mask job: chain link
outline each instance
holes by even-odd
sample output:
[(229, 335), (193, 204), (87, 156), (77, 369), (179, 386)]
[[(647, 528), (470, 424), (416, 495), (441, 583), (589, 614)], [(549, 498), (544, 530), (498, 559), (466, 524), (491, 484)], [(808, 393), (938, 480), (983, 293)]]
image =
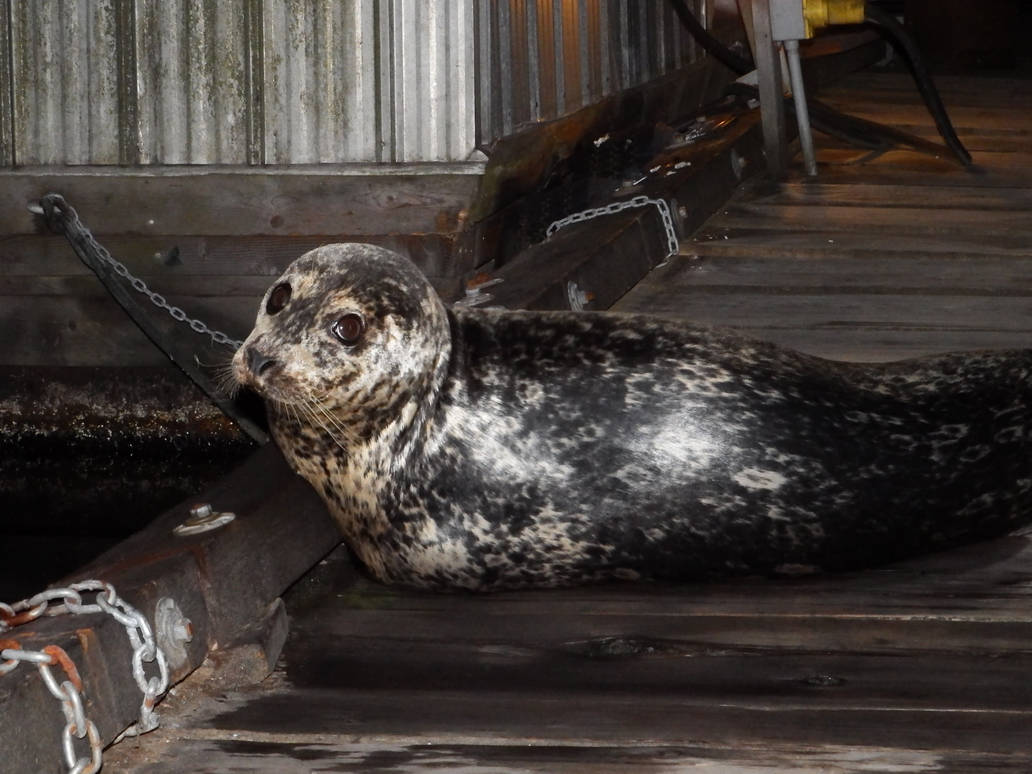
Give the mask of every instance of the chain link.
[(163, 296), (151, 290), (143, 280), (131, 274), (125, 265), (113, 257), (109, 251), (95, 239), (92, 233), (81, 221), (75, 209), (60, 197), (56, 197), (62, 216), (83, 235), (84, 240), (95, 254), (119, 276), (128, 281), (133, 289), (146, 296), (157, 307), (164, 310), (176, 321), (187, 323), (192, 330), (198, 333), (210, 336), (215, 344), (228, 346), (238, 350), (243, 342), (232, 339), (225, 333), (208, 327), (203, 321), (189, 317), (185, 311), (176, 306), (169, 304)]
[(642, 194), (625, 201), (611, 203), (601, 207), (588, 209), (569, 215), (550, 224), (546, 232), (546, 237), (550, 237), (560, 229), (570, 224), (582, 222), (602, 216), (614, 214), (629, 209), (653, 205), (657, 207), (666, 234), (668, 247), (666, 259), (679, 252), (679, 242), (669, 207), (665, 200), (647, 197)]
[[(0, 637), (19, 626), (46, 615), (107, 613), (124, 627), (133, 650), (131, 667), (134, 678), (143, 695), (139, 720), (117, 737), (115, 741), (152, 730), (158, 726), (158, 717), (154, 710), (156, 702), (168, 687), (169, 673), (166, 657), (156, 643), (150, 624), (142, 614), (118, 596), (110, 583), (91, 579), (56, 588), (51, 588), (13, 604), (0, 603)], [(95, 724), (86, 717), (81, 694), (82, 681), (74, 664), (63, 649), (50, 644), (40, 651), (24, 650), (15, 639), (0, 639), (0, 676), (12, 671), (22, 662), (35, 664), (46, 687), (61, 704), (66, 723), (62, 733), (62, 751), (70, 774), (93, 774), (100, 769), (102, 761), (102, 741)], [(75, 751), (75, 739), (84, 740), (90, 747), (90, 756), (78, 756)], [(56, 665), (63, 669), (69, 679), (59, 682), (50, 668)], [(144, 663), (156, 663), (158, 674), (147, 677), (144, 668)], [(97, 592), (94, 604), (83, 603), (83, 592)]]

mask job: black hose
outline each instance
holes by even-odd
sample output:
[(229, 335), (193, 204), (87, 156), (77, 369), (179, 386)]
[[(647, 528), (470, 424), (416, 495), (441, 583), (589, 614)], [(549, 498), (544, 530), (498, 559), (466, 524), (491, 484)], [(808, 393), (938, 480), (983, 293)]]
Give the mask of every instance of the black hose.
[[(869, 1), (865, 7), (865, 15), (892, 44), (902, 50), (909, 64), (913, 78), (948, 148), (965, 167), (972, 164), (971, 156), (958, 138), (935, 86), (914, 41), (894, 17)], [(869, 149), (885, 149), (887, 139), (906, 144), (919, 150), (934, 152), (940, 147), (906, 133), (839, 113), (822, 104), (816, 112), (815, 128)], [(682, 0), (668, 0), (681, 21), (702, 48), (740, 76), (754, 69), (753, 63), (735, 53), (708, 32)], [(738, 88), (755, 96), (755, 87)], [(786, 99), (786, 105), (792, 110), (795, 104)], [(727, 91), (736, 91), (736, 85), (732, 84)]]
[(890, 43), (903, 53), (919, 91), (946, 145), (963, 165), (968, 166), (972, 165), (972, 157), (963, 145), (956, 133), (944, 105), (914, 41), (894, 16), (869, 1), (865, 8), (865, 15), (868, 21), (873, 23)]
[(738, 75), (742, 75), (756, 68), (751, 60), (741, 57), (712, 35), (706, 29), (698, 20), (683, 0), (669, 0), (682, 25), (686, 27), (695, 40), (703, 49)]
[[(813, 128), (825, 134), (842, 140), (853, 146), (873, 151), (885, 151), (901, 145), (908, 146), (918, 151), (938, 156), (942, 153), (944, 146), (900, 130), (843, 113), (811, 97), (808, 101), (810, 122)], [(750, 85), (737, 83), (729, 85), (727, 92), (733, 95), (753, 99), (757, 97), (758, 89)], [(795, 108), (794, 100), (788, 96), (785, 100), (785, 108), (794, 114)]]

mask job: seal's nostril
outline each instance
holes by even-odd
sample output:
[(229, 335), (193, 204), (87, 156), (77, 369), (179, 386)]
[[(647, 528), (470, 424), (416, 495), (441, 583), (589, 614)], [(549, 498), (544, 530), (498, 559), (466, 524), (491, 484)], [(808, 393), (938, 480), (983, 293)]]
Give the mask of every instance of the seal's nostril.
[(247, 364), (250, 371), (254, 374), (259, 376), (277, 364), (276, 360), (265, 355), (253, 347), (248, 349), (247, 356)]

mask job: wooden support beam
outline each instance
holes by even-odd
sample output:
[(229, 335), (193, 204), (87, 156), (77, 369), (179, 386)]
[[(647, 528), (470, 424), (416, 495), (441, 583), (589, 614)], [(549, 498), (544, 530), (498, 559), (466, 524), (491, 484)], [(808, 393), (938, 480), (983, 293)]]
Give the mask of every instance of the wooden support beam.
[[(186, 659), (172, 670), (171, 679), (176, 683), (200, 665), (210, 652), (226, 648), (248, 627), (268, 616), (270, 605), (284, 590), (339, 542), (339, 534), (314, 491), (290, 470), (274, 445), (261, 448), (243, 465), (200, 496), (167, 511), (146, 528), (109, 551), (59, 585), (92, 577), (107, 581), (153, 625), (157, 601), (170, 597), (191, 623), (193, 638), (186, 646)], [(32, 651), (54, 643), (66, 651), (82, 677), (86, 716), (96, 724), (105, 745), (136, 719), (142, 697), (131, 671), (131, 650), (125, 628), (110, 616), (103, 614), (48, 616), (17, 627), (4, 635)], [(37, 670), (25, 662), (0, 679), (0, 741), (5, 771), (58, 770), (63, 759), (59, 735), (65, 724), (58, 701), (48, 692)], [(172, 529), (187, 518), (194, 502), (208, 502), (218, 511), (232, 511), (237, 518), (219, 529), (190, 537), (175, 536)]]
[[(518, 257), (496, 269), (488, 267), (486, 277), (503, 281), (484, 290), (492, 296), (486, 303), (510, 308), (606, 310), (668, 256), (668, 241), (655, 205), (648, 205), (569, 225), (555, 233), (553, 237), (522, 252)], [(729, 199), (738, 183), (759, 169), (762, 161), (756, 113), (750, 112), (739, 115), (721, 136), (701, 143), (695, 148), (670, 153), (668, 158), (659, 160), (660, 171), (637, 192), (669, 202), (680, 234), (689, 235)], [(584, 294), (583, 305), (571, 301), (571, 295)]]
[(37, 168), (0, 171), (0, 233), (9, 235), (38, 233), (44, 229), (38, 220), (25, 207), (51, 191), (62, 194), (97, 234), (112, 233), (144, 235), (260, 235), (384, 234), (385, 223), (394, 234), (451, 233), (458, 231), (480, 183), (483, 165), (479, 163), (448, 164), (309, 166), (246, 168), (147, 167), (87, 167)]

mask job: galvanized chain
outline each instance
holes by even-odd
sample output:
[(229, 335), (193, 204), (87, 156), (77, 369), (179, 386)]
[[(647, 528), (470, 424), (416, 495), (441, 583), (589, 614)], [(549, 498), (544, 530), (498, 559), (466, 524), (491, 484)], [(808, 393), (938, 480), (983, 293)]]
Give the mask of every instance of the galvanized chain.
[[(157, 645), (150, 626), (145, 617), (117, 595), (113, 586), (107, 582), (91, 579), (44, 591), (13, 604), (0, 603), (0, 636), (10, 632), (13, 628), (35, 620), (44, 615), (107, 613), (125, 627), (133, 652), (131, 663), (132, 673), (143, 695), (139, 720), (117, 738), (145, 733), (159, 726), (154, 705), (168, 687), (169, 671), (164, 653)], [(48, 690), (61, 702), (66, 721), (62, 736), (63, 754), (70, 774), (92, 774), (100, 769), (102, 762), (102, 742), (95, 724), (85, 716), (81, 694), (82, 681), (74, 664), (63, 649), (55, 645), (48, 645), (40, 651), (23, 650), (17, 640), (0, 638), (0, 659), (0, 676), (10, 672), (23, 662), (35, 664)], [(86, 740), (90, 747), (90, 756), (76, 756), (74, 739)], [(59, 664), (69, 678), (59, 684), (49, 668)], [(148, 677), (144, 671), (144, 662), (156, 662), (159, 674)], [(97, 591), (95, 604), (83, 603), (82, 593)]]
[(679, 242), (669, 207), (666, 201), (640, 195), (625, 201), (611, 203), (602, 207), (588, 209), (569, 215), (550, 224), (546, 232), (546, 237), (550, 237), (558, 230), (573, 223), (583, 222), (597, 217), (614, 214), (629, 209), (653, 205), (657, 207), (666, 234), (668, 246), (667, 258), (678, 253), (679, 249)]
[[(80, 219), (75, 209), (61, 198), (60, 207), (63, 216), (77, 229), (81, 232), (86, 242), (96, 255), (118, 275), (127, 281), (134, 290), (148, 297), (155, 306), (166, 311), (175, 320), (186, 324), (197, 333), (210, 336), (214, 343), (238, 349), (244, 342), (232, 339), (225, 333), (208, 327), (203, 321), (189, 317), (184, 310), (168, 303), (164, 297), (148, 287), (144, 281), (130, 273), (125, 265), (113, 257), (109, 251), (95, 239), (92, 233)], [(32, 206), (29, 210), (44, 215), (42, 207)]]

